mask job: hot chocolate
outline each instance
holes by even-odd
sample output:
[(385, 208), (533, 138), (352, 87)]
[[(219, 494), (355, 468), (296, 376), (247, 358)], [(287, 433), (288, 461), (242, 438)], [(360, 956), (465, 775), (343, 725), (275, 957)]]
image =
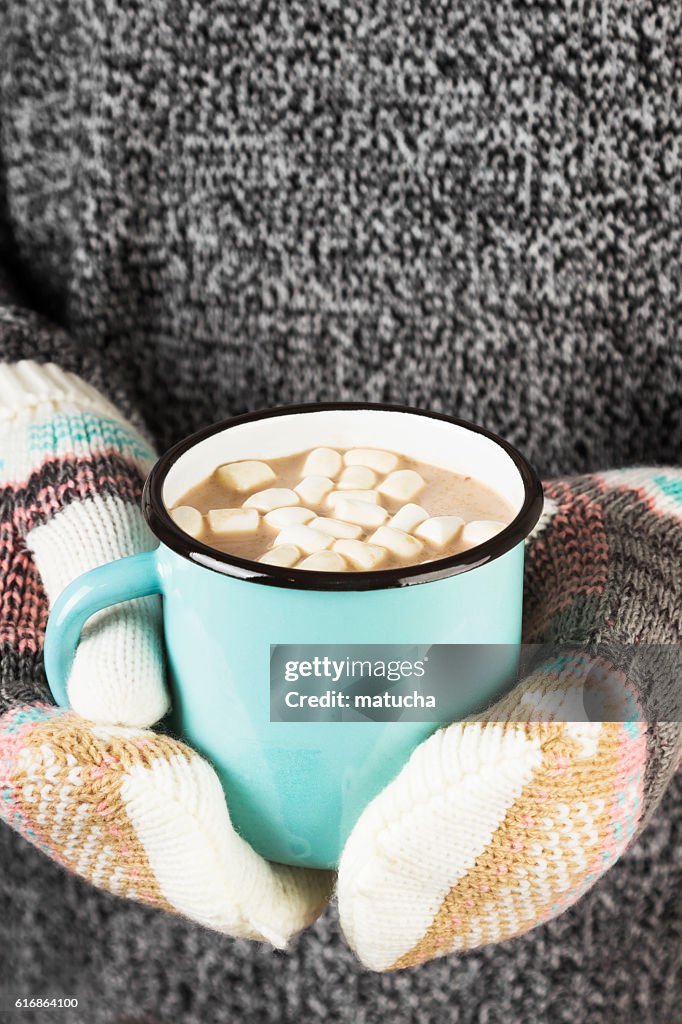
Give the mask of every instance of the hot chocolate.
[(322, 571), (368, 571), (422, 563), (461, 552), (484, 542), (502, 530), (514, 516), (507, 501), (481, 481), (386, 450), (357, 448), (344, 451), (328, 448), (315, 449), (265, 461), (257, 458), (219, 465), (209, 477), (186, 492), (169, 512), (178, 526), (188, 534), (221, 551), (266, 564)]

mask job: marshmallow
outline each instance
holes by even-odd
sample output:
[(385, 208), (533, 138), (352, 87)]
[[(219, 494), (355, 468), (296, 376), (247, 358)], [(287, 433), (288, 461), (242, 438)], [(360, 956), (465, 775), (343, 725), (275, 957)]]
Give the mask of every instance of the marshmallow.
[(304, 554), (312, 554), (330, 547), (332, 543), (332, 537), (306, 525), (296, 524), (285, 528), (277, 535), (276, 545), (293, 545), (299, 548)]
[(252, 494), (243, 504), (243, 508), (255, 508), (262, 512), (268, 512), (274, 509), (289, 506), (298, 505), (300, 500), (298, 495), (294, 491), (287, 488), (269, 488)]
[(363, 531), (361, 526), (356, 525), (331, 518), (323, 517), (318, 517), (310, 522), (310, 527), (335, 538), (352, 539), (359, 539), (362, 535)]
[(169, 513), (172, 519), (180, 529), (194, 538), (198, 538), (203, 531), (203, 517), (198, 510), (190, 506), (179, 506), (169, 511)]
[(244, 461), (220, 466), (215, 472), (220, 483), (239, 492), (247, 492), (275, 480), (275, 474), (269, 465), (260, 461)]
[(382, 474), (386, 474), (395, 469), (398, 464), (398, 457), (391, 452), (380, 450), (358, 448), (345, 451), (344, 460), (347, 466), (363, 466), (368, 467)]
[(313, 505), (320, 504), (325, 495), (329, 493), (334, 487), (332, 480), (325, 476), (314, 475), (307, 476), (296, 485), (295, 490), (306, 503)]
[(386, 549), (399, 557), (413, 560), (417, 558), (422, 551), (423, 545), (418, 539), (403, 531), (390, 526), (382, 526), (370, 536), (369, 541)]
[(264, 522), (270, 527), (280, 530), (287, 526), (308, 522), (315, 517), (315, 513), (310, 509), (300, 506), (288, 506), (275, 509), (264, 516)]
[(341, 491), (335, 490), (328, 494), (326, 502), (329, 507), (335, 508), (337, 503), (341, 501), (348, 500), (361, 501), (375, 504), (379, 504), (379, 494), (374, 490), (355, 490)]
[(340, 454), (336, 451), (332, 449), (323, 447), (315, 449), (309, 453), (303, 468), (304, 477), (312, 475), (333, 478), (337, 475), (342, 466), (342, 459)]
[(429, 514), (425, 509), (417, 504), (411, 503), (402, 506), (393, 516), (388, 523), (389, 526), (409, 533), (413, 531), (415, 527), (428, 518)]
[(379, 546), (354, 539), (339, 539), (334, 542), (333, 550), (341, 555), (351, 564), (354, 569), (363, 570), (370, 570), (379, 566), (386, 558), (386, 550)]
[(488, 520), (482, 520), (478, 521), (472, 521), (465, 524), (459, 541), (468, 547), (472, 547), (481, 544), (495, 536), (505, 528), (507, 524), (498, 521)]
[(257, 531), (260, 517), (257, 510), (253, 508), (246, 509), (242, 508), (211, 509), (207, 515), (210, 529), (215, 534), (225, 536), (236, 534), (253, 533)]
[(257, 560), (261, 563), (285, 567), (290, 567), (296, 564), (301, 556), (301, 552), (296, 546), (289, 544), (282, 544), (274, 547), (265, 553)]
[(435, 547), (442, 548), (451, 543), (463, 527), (464, 522), (459, 516), (433, 516), (420, 524), (415, 530), (415, 534)]
[(296, 567), (302, 569), (331, 572), (332, 571), (340, 572), (344, 571), (348, 568), (345, 559), (337, 552), (324, 550), (310, 555), (301, 561)]
[(334, 514), (337, 519), (368, 528), (377, 528), (383, 524), (387, 516), (386, 510), (382, 507), (368, 502), (351, 499), (336, 502), (334, 506)]
[(338, 481), (337, 486), (341, 490), (364, 489), (369, 489), (373, 488), (376, 482), (376, 475), (372, 469), (364, 466), (350, 466), (344, 470)]
[(382, 494), (393, 499), (408, 502), (418, 494), (421, 489), (425, 486), (425, 482), (419, 473), (413, 470), (399, 470), (389, 474), (378, 486), (377, 490)]

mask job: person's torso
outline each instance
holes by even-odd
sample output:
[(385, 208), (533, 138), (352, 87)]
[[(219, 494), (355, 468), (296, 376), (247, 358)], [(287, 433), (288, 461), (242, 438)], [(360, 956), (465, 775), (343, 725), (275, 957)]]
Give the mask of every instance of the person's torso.
[(339, 397), (404, 402), (451, 412), (483, 422), (522, 446), (545, 473), (645, 458), (674, 459), (682, 453), (681, 259), (682, 10), (676, 3), (482, 4), (333, 5), (216, 3), (90, 4), (83, 0), (35, 1), (10, 8), (3, 25), (2, 156), (15, 249), (36, 285), (82, 345), (94, 346), (137, 398), (162, 446), (195, 427), (246, 408)]

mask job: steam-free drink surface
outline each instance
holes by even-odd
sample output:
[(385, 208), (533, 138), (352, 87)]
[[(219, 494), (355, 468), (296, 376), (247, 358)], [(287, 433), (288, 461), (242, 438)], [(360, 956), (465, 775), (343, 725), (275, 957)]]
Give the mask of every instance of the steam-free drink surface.
[(185, 493), (170, 512), (180, 528), (213, 548), (245, 559), (294, 568), (307, 568), (322, 571), (358, 571), (418, 564), (467, 550), (499, 533), (515, 516), (508, 500), (480, 481), (390, 451), (369, 449), (312, 449), (280, 458), (243, 460), (218, 466), (209, 477)]

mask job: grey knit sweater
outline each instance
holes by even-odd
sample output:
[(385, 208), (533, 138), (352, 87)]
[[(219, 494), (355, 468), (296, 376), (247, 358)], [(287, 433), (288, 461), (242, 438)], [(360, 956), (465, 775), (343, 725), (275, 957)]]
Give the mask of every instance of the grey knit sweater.
[[(87, 376), (147, 427), (161, 448), (193, 429), (234, 412), (285, 402), (342, 398), (400, 401), (470, 417), (498, 430), (523, 449), (544, 475), (682, 457), (682, 6), (674, 0), (559, 2), (252, 3), (178, 0), (93, 4), (86, 0), (0, 1), (0, 357), (54, 360)], [(89, 997), (86, 1020), (441, 1022), (682, 1022), (678, 998), (682, 983), (682, 820), (679, 782), (637, 845), (577, 907), (522, 939), (398, 975), (376, 978), (355, 968), (330, 913), (284, 957), (96, 892), (54, 866), (6, 829), (0, 833), (0, 966), (35, 992), (68, 978)]]

